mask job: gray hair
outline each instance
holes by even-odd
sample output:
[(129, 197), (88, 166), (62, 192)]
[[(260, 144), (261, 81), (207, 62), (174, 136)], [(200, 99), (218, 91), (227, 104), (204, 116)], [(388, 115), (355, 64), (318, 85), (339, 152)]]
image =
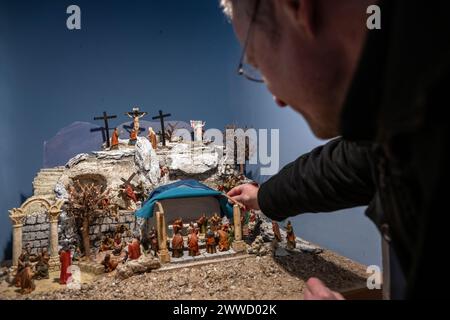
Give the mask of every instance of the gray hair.
[(231, 0), (220, 0), (220, 6), (223, 10), (224, 14), (230, 19), (232, 18), (233, 11), (232, 2)]

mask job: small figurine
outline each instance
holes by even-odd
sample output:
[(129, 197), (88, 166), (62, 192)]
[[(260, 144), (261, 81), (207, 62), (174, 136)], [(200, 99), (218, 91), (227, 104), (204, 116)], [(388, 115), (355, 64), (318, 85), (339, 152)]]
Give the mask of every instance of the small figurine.
[(18, 259), (18, 263), (17, 270), (15, 278), (15, 286), (17, 287), (21, 287), (23, 272), (30, 261), (30, 245), (26, 244), (24, 248), (23, 247), (22, 252)]
[(293, 227), (290, 221), (288, 220), (286, 228), (286, 233), (287, 233), (286, 237), (287, 243), (287, 248), (290, 249), (294, 249), (296, 246), (296, 237), (294, 233)]
[(101, 252), (111, 250), (114, 248), (114, 240), (110, 238), (110, 236), (109, 235), (105, 235), (100, 246), (99, 251)]
[(140, 126), (139, 122), (141, 118), (148, 114), (147, 112), (143, 112), (139, 110), (139, 107), (133, 107), (132, 110), (133, 111), (127, 112), (124, 114), (133, 119), (133, 127), (136, 132), (139, 130)]
[(173, 222), (172, 227), (173, 225), (173, 233), (174, 235), (178, 233), (179, 230), (180, 232), (183, 228), (183, 222), (181, 217), (177, 219)]
[(127, 259), (132, 260), (138, 259), (141, 255), (140, 242), (138, 236), (134, 236), (132, 241), (128, 246), (128, 254)]
[(111, 255), (110, 254), (106, 254), (104, 260), (100, 263), (105, 266), (104, 267), (105, 273), (108, 273), (114, 271), (117, 267), (119, 262), (113, 259), (111, 259)]
[(128, 184), (125, 188), (126, 193), (129, 199), (133, 200), (135, 203), (139, 201), (138, 200), (136, 195), (131, 184)]
[(170, 179), (169, 174), (169, 170), (167, 166), (161, 166), (160, 169), (160, 178), (161, 184), (163, 184), (168, 183)]
[(137, 139), (137, 132), (134, 128), (132, 129), (131, 129), (129, 141), (129, 145), (136, 145)]
[(61, 265), (60, 268), (60, 284), (66, 284), (71, 274), (67, 272), (67, 270), (71, 264), (71, 252), (68, 243), (65, 243), (62, 249), (60, 250), (59, 255)]
[(254, 210), (250, 210), (249, 224), (251, 222), (256, 222), (257, 216)]
[(150, 233), (150, 241), (151, 249), (153, 252), (154, 256), (156, 256), (159, 248), (157, 233), (157, 232), (153, 226), (152, 229)]
[(149, 126), (148, 131), (148, 140), (149, 140), (151, 144), (153, 149), (156, 150), (157, 146), (157, 139), (156, 134), (151, 126), (150, 128)]
[(183, 238), (180, 232), (180, 230), (178, 230), (176, 234), (173, 236), (172, 241), (172, 249), (173, 251), (172, 256), (175, 258), (179, 258), (183, 256), (184, 242)]
[(277, 222), (272, 220), (272, 229), (274, 234), (274, 238), (277, 242), (281, 242), (282, 240), (282, 239), (279, 226)]
[(219, 251), (228, 251), (230, 248), (229, 238), (228, 229), (228, 225), (222, 225), (222, 228), (217, 232), (219, 236), (219, 241), (218, 248), (219, 246)]
[(207, 228), (207, 219), (205, 214), (203, 214), (197, 221), (197, 225), (198, 225), (200, 229), (200, 233), (202, 234), (206, 234)]
[(209, 221), (211, 228), (214, 232), (218, 230), (219, 224), (222, 219), (220, 217), (217, 213), (214, 213), (212, 217), (209, 220)]
[(35, 290), (35, 284), (33, 278), (34, 274), (32, 271), (32, 266), (30, 262), (29, 261), (25, 263), (25, 267), (24, 268), (21, 272), (20, 278), (20, 289), (21, 287), (20, 293), (23, 294), (28, 294)]
[(113, 252), (112, 252), (114, 256), (118, 256), (122, 253), (123, 245), (122, 238), (120, 233), (116, 233), (114, 238), (114, 242), (113, 246), (114, 246)]
[(49, 263), (50, 257), (46, 248), (42, 248), (40, 253), (38, 257), (38, 261), (36, 265), (35, 266), (36, 269), (35, 278), (39, 280), (40, 279), (49, 279)]
[(230, 245), (233, 243), (234, 239), (234, 227), (232, 224), (229, 228), (228, 235), (228, 241)]
[(206, 247), (207, 253), (213, 254), (216, 253), (216, 236), (214, 232), (212, 231), (210, 227), (208, 227), (206, 234)]
[(191, 228), (191, 231), (188, 237), (188, 242), (189, 256), (196, 256), (200, 255), (198, 241), (198, 230), (194, 227), (195, 228)]
[(115, 128), (113, 132), (113, 134), (111, 138), (111, 145), (110, 150), (117, 150), (119, 147), (119, 132), (117, 128)]
[(80, 261), (80, 260), (82, 256), (81, 250), (80, 250), (79, 246), (75, 246), (74, 252), (73, 254), (72, 261)]

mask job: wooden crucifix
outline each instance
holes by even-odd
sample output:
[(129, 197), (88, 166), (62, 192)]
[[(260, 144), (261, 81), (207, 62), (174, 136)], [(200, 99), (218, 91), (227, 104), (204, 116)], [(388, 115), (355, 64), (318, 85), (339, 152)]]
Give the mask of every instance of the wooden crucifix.
[(134, 177), (135, 177), (136, 173), (133, 173), (127, 180), (123, 178), (120, 179), (124, 182), (121, 186), (122, 190), (122, 195), (126, 198), (127, 197), (135, 202), (139, 201), (138, 200), (136, 194), (135, 188), (131, 182)]
[(103, 120), (104, 122), (104, 131), (106, 134), (106, 145), (108, 149), (110, 146), (110, 142), (109, 129), (110, 131), (108, 120), (117, 118), (117, 115), (107, 115), (107, 113), (105, 112), (103, 112), (103, 116), (94, 117), (94, 120)]
[[(148, 114), (147, 112), (143, 112), (139, 110), (139, 107), (134, 107), (131, 112), (127, 112), (124, 114), (133, 119), (133, 128), (136, 130), (137, 134), (139, 129), (140, 131), (139, 124), (139, 119), (143, 117)], [(144, 130), (145, 132), (145, 129)]]
[(165, 135), (164, 118), (167, 117), (171, 116), (171, 114), (163, 114), (162, 110), (159, 110), (159, 116), (156, 116), (152, 117), (153, 120), (160, 119), (161, 125), (161, 132), (162, 142), (163, 146), (166, 146)]
[[(129, 133), (131, 133), (132, 130), (135, 129), (134, 124), (132, 123), (129, 125), (123, 125), (123, 128)], [(141, 127), (139, 127), (139, 132), (138, 130), (137, 135), (141, 134), (140, 133), (145, 131), (145, 129)]]
[(104, 143), (107, 141), (106, 137), (105, 128), (103, 127), (97, 127), (99, 128), (94, 128), (90, 129), (90, 132), (96, 132), (101, 131), (102, 135), (102, 139)]
[[(90, 132), (96, 132), (101, 131), (102, 135), (102, 139), (104, 144), (107, 140), (106, 131), (104, 127), (96, 127), (98, 128), (94, 128), (90, 129)], [(113, 128), (109, 128), (109, 130), (114, 130)]]
[(126, 180), (123, 178), (120, 179), (124, 182), (122, 186), (126, 187), (126, 186), (130, 185), (133, 189), (134, 188), (132, 184), (131, 183), (131, 182), (135, 176), (137, 174), (135, 173), (134, 173)]

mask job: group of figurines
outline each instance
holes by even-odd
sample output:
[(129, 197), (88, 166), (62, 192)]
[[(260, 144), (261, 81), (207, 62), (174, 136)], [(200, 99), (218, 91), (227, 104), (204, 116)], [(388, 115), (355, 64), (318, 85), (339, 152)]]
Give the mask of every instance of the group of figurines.
[(132, 237), (131, 241), (127, 242), (123, 241), (122, 236), (123, 232), (117, 231), (113, 237), (109, 234), (105, 235), (100, 245), (99, 249), (99, 253), (105, 253), (104, 257), (101, 263), (104, 267), (104, 271), (107, 273), (114, 271), (120, 263), (126, 263), (127, 261), (139, 259), (144, 251), (146, 254), (147, 252), (143, 247), (141, 241), (140, 236), (136, 234)]
[[(213, 254), (230, 250), (234, 237), (234, 225), (224, 218), (215, 213), (208, 219), (204, 213), (196, 222), (191, 222), (187, 228), (187, 247), (183, 235), (184, 224), (181, 217), (172, 222), (173, 236), (168, 246), (172, 252), (172, 258), (182, 258), (186, 248), (189, 256), (200, 256), (200, 239), (204, 240), (207, 254)], [(98, 254), (103, 253), (104, 257), (101, 263), (106, 273), (112, 272), (122, 263), (140, 258), (142, 254), (157, 256), (159, 248), (157, 230), (153, 227), (147, 235), (141, 240), (140, 236), (135, 234), (128, 243), (123, 240), (123, 234), (127, 231), (117, 228), (115, 234), (105, 234), (98, 248)], [(34, 280), (49, 279), (49, 266), (50, 256), (47, 249), (42, 248), (38, 254), (31, 254), (30, 245), (26, 243), (18, 260), (17, 271), (14, 280), (15, 287), (20, 288), (20, 292), (24, 294), (32, 292), (35, 288)], [(73, 261), (80, 261), (82, 257), (80, 248), (77, 246), (72, 249), (67, 241), (59, 251), (60, 271), (59, 284), (67, 284), (70, 275), (69, 268)], [(243, 239), (249, 242), (257, 236), (259, 217), (254, 211), (244, 212), (241, 218), (242, 231)], [(286, 248), (291, 250), (296, 248), (296, 238), (292, 224), (288, 221), (286, 227)], [(274, 235), (274, 241), (282, 242), (282, 238), (279, 225), (272, 220), (272, 227)]]
[[(227, 219), (223, 219), (216, 213), (208, 219), (206, 215), (202, 215), (196, 222), (190, 222), (190, 223), (187, 229), (187, 247), (189, 256), (196, 256), (200, 255), (200, 248), (199, 243), (200, 237), (204, 237), (205, 240), (206, 252), (210, 254), (218, 253), (216, 251), (226, 251), (230, 250), (231, 244), (234, 239), (234, 227), (229, 223)], [(183, 234), (183, 222), (181, 218), (178, 218), (172, 223), (173, 235), (171, 243), (172, 257), (179, 258), (184, 255), (185, 246)]]
[[(111, 139), (111, 143), (110, 150), (117, 150), (119, 147), (119, 136), (120, 134), (118, 128), (115, 128), (112, 135)], [(158, 144), (157, 135), (151, 126), (148, 129), (148, 133), (147, 137), (152, 146), (153, 149), (156, 150)], [(136, 145), (137, 140), (138, 136), (138, 131), (134, 128), (132, 128), (130, 132), (129, 140), (128, 144), (131, 145)]]
[(41, 250), (38, 254), (31, 254), (30, 244), (26, 244), (22, 250), (21, 254), (18, 259), (17, 271), (14, 280), (14, 285), (19, 288), (21, 293), (24, 294), (32, 292), (35, 288), (34, 279), (49, 279), (49, 264), (50, 256), (48, 252), (45, 248)]
[[(26, 244), (22, 250), (21, 254), (18, 259), (18, 263), (16, 273), (14, 279), (14, 285), (20, 289), (20, 293), (25, 294), (32, 292), (36, 288), (34, 280), (49, 279), (50, 259), (50, 254), (46, 248), (42, 248), (38, 254), (31, 254), (31, 249), (29, 244)], [(68, 245), (64, 245), (59, 252), (59, 257), (61, 266), (60, 271), (59, 284), (66, 284), (70, 276), (68, 269), (72, 261), (70, 249)]]
[[(292, 250), (296, 248), (296, 238), (291, 221), (288, 220), (286, 227), (286, 248)], [(277, 243), (282, 242), (282, 238), (280, 230), (280, 228), (277, 222), (273, 221), (272, 222), (272, 228), (274, 235), (274, 241), (279, 242)]]

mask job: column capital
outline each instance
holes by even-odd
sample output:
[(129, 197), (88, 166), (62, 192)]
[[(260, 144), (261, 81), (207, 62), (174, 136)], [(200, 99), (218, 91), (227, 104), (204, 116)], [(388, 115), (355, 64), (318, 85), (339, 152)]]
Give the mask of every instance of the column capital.
[(59, 217), (61, 213), (61, 209), (60, 209), (56, 206), (52, 206), (48, 211), (49, 218), (50, 222), (57, 222)]
[(10, 218), (13, 225), (13, 226), (18, 227), (22, 226), (24, 222), (26, 216), (21, 209), (13, 208), (15, 209), (9, 210), (9, 218)]

